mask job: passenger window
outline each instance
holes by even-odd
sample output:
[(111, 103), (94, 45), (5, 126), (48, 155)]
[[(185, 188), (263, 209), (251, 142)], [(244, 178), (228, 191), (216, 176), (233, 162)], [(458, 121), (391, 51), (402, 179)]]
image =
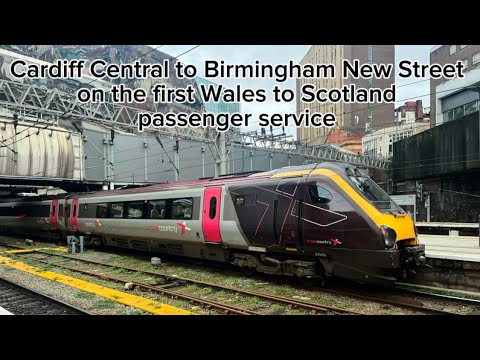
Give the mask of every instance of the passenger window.
[(96, 217), (99, 218), (107, 218), (107, 204), (105, 203), (98, 203), (97, 206), (96, 213)]
[[(78, 211), (78, 217), (81, 218), (91, 218), (95, 217), (96, 213), (96, 211), (95, 207), (90, 207), (90, 211), (87, 203), (83, 204), (79, 204)], [(94, 205), (96, 204), (91, 204)]]
[(143, 202), (134, 202), (126, 204), (128, 208), (127, 213), (127, 217), (131, 219), (139, 219), (143, 218)]
[(123, 218), (123, 203), (112, 203), (111, 206), (111, 213), (110, 218)]
[(308, 185), (308, 190), (312, 204), (325, 204), (329, 203), (332, 199), (333, 198), (331, 193), (324, 188), (314, 183)]
[(77, 217), (77, 205), (74, 205), (73, 210), (73, 217)]
[(212, 197), (210, 200), (209, 218), (212, 219), (214, 219), (216, 215), (216, 211), (217, 201), (216, 197)]
[(148, 215), (150, 219), (165, 219), (166, 217), (166, 200), (153, 200), (148, 202)]
[(171, 219), (191, 219), (192, 217), (193, 203), (193, 199), (189, 198), (185, 198), (187, 199), (176, 199), (172, 200), (172, 212)]
[(237, 195), (236, 198), (236, 205), (245, 205), (245, 196), (241, 195)]

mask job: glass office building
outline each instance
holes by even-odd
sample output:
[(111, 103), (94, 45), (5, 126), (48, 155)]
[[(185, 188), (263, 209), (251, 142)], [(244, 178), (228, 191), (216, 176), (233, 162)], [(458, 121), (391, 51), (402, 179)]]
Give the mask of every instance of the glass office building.
[[(223, 113), (235, 113), (240, 112), (241, 106), (240, 108), (240, 103), (237, 102), (233, 103), (229, 102), (225, 102), (222, 100), (217, 103), (212, 101), (204, 102), (205, 112), (216, 113), (214, 114)], [(212, 82), (202, 78), (196, 77), (197, 87), (202, 84), (207, 86), (212, 84), (216, 89), (218, 86), (218, 84)], [(198, 93), (201, 94), (200, 90), (198, 88)]]

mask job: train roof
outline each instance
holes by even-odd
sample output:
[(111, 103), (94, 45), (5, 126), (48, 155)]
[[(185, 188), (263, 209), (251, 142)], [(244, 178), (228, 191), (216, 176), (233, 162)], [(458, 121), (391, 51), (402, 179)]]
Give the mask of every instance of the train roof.
[(267, 179), (275, 176), (277, 177), (283, 173), (301, 172), (306, 171), (302, 176), (308, 175), (313, 170), (322, 168), (331, 170), (342, 175), (346, 173), (346, 168), (353, 166), (345, 163), (331, 162), (322, 162), (296, 166), (288, 166), (269, 171), (261, 172), (250, 172), (231, 174), (210, 178), (170, 183), (161, 183), (141, 187), (124, 189), (107, 190), (79, 193), (67, 193), (56, 195), (9, 199), (1, 199), (0, 202), (18, 201), (23, 202), (39, 201), (55, 199), (91, 197), (115, 195), (120, 195), (140, 193), (146, 193), (171, 189), (184, 189), (193, 186), (201, 186), (222, 185), (226, 183), (234, 183), (240, 181), (254, 181), (260, 179)]
[(24, 196), (10, 197), (0, 198), (0, 203), (8, 203), (14, 201), (20, 203), (26, 203), (33, 202), (50, 200), (55, 199), (60, 199), (64, 198), (69, 194), (67, 193), (61, 193), (63, 194), (52, 195), (48, 195), (28, 196)]
[(340, 174), (344, 174), (347, 167), (352, 166), (344, 163), (323, 162), (304, 165), (283, 167), (278, 169), (264, 172), (249, 172), (225, 175), (212, 178), (205, 178), (196, 180), (157, 184), (134, 188), (97, 191), (86, 193), (77, 193), (75, 197), (92, 197), (110, 195), (121, 195), (139, 193), (144, 193), (174, 189), (184, 189), (193, 186), (203, 186), (222, 185), (226, 183), (234, 183), (240, 181), (255, 181), (261, 179), (267, 179), (279, 174), (302, 171), (308, 171), (305, 175), (316, 169), (322, 168), (326, 168)]
[(322, 162), (320, 163), (315, 163), (304, 165), (294, 166), (290, 166), (284, 167), (271, 171), (272, 175), (277, 175), (284, 173), (295, 172), (307, 170), (310, 170), (310, 172), (316, 169), (328, 169), (333, 171), (339, 174), (345, 174), (348, 167), (355, 167), (349, 164), (337, 162)]

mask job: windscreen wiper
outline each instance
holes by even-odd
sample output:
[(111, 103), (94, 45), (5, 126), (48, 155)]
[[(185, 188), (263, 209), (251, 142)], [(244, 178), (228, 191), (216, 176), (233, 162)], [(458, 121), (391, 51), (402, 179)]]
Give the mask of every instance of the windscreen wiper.
[[(357, 174), (349, 167), (346, 168), (347, 174), (348, 176), (353, 178), (356, 180), (357, 184), (357, 185), (360, 189), (361, 190), (365, 192), (366, 191), (364, 183), (360, 180)], [(355, 169), (355, 170), (359, 171), (356, 169)]]
[(398, 209), (397, 212), (393, 212), (392, 210), (388, 210), (390, 211), (388, 212), (396, 217), (405, 217), (407, 214), (404, 212), (400, 212)]

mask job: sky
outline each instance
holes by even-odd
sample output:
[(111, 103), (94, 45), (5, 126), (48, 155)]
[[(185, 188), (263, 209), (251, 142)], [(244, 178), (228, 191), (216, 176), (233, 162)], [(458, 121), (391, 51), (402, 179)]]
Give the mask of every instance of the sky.
[[(228, 64), (253, 64), (257, 59), (262, 63), (285, 64), (292, 59), (296, 64), (302, 59), (311, 45), (202, 45), (179, 57), (179, 60), (186, 64), (192, 64), (196, 66), (199, 76), (203, 76), (203, 64), (205, 60), (223, 60)], [(398, 107), (408, 100), (422, 99), (424, 107), (429, 106), (429, 79), (401, 79), (396, 74), (395, 82), (397, 89), (395, 106)], [(273, 100), (273, 96), (269, 95), (265, 103), (241, 103), (242, 112), (252, 113), (254, 120), (259, 113), (296, 113), (296, 101), (277, 103)], [(435, 45), (395, 45), (395, 64), (404, 59), (416, 60), (424, 64), (429, 64), (429, 51)], [(253, 89), (264, 88), (269, 92), (276, 83), (274, 79), (221, 79), (217, 78), (209, 80), (232, 87), (239, 83), (244, 88), (249, 88)], [(165, 45), (157, 49), (175, 57), (195, 47), (195, 45)], [(279, 86), (296, 90), (295, 79), (290, 79)], [(286, 133), (294, 135), (294, 128), (290, 127)], [(253, 124), (251, 130), (259, 127)]]

